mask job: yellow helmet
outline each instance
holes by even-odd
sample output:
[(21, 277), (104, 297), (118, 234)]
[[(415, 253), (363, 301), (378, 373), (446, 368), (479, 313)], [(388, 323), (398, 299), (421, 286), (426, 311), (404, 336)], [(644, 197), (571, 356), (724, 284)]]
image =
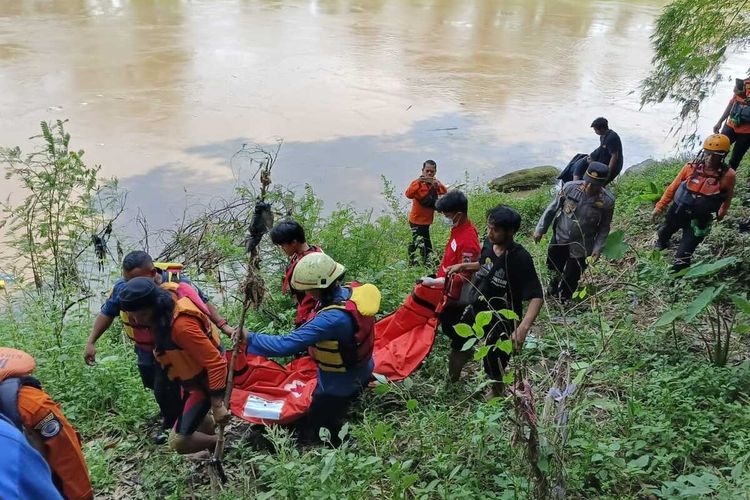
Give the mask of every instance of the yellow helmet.
[(165, 273), (166, 280), (167, 282), (178, 281), (180, 280), (180, 276), (184, 266), (180, 263), (172, 262), (154, 262), (154, 267), (163, 273)]
[(717, 154), (726, 154), (729, 152), (731, 145), (730, 139), (726, 135), (720, 134), (712, 134), (706, 138), (703, 145), (703, 149), (706, 151)]
[(297, 290), (302, 291), (314, 289), (323, 289), (327, 288), (344, 274), (345, 270), (344, 266), (336, 262), (329, 256), (321, 252), (317, 252), (306, 255), (299, 260), (295, 266), (292, 276), (292, 287)]

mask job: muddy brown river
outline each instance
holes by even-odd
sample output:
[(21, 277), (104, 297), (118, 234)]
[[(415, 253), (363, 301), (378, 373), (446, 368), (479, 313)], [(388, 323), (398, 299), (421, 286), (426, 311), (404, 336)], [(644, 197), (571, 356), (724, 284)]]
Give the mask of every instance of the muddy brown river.
[[(673, 154), (675, 141), (667, 136), (677, 109), (669, 103), (640, 110), (637, 87), (650, 68), (649, 36), (664, 1), (554, 0), (212, 0), (208, 1), (151, 0), (2, 0), (0, 10), (0, 144), (27, 147), (41, 120), (67, 118), (75, 146), (85, 149), (88, 160), (102, 165), (103, 176), (117, 176), (129, 191), (130, 209), (141, 208), (154, 227), (163, 227), (181, 215), (185, 206), (230, 193), (235, 179), (228, 159), (245, 143), (273, 144), (278, 137), (285, 140), (273, 180), (296, 188), (309, 182), (330, 207), (347, 202), (361, 208), (381, 205), (381, 176), (387, 176), (401, 192), (427, 157), (438, 161), (438, 176), (447, 183), (466, 178), (482, 182), (513, 169), (543, 164), (563, 165), (575, 152), (593, 150), (597, 140), (588, 125), (595, 116), (605, 115), (623, 140), (626, 167), (646, 158)], [(730, 83), (705, 105), (701, 125), (708, 131), (727, 100)], [(743, 76), (747, 64), (732, 58), (726, 77)], [(4, 180), (1, 197), (13, 191), (12, 184)]]

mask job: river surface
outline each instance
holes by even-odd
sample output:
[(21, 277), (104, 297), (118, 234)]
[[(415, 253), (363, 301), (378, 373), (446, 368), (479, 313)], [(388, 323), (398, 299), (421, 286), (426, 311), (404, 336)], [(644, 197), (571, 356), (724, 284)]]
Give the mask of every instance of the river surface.
[[(514, 169), (543, 164), (563, 166), (574, 153), (591, 151), (598, 143), (589, 126), (592, 119), (603, 114), (623, 139), (625, 165), (674, 153), (675, 141), (667, 137), (677, 110), (668, 104), (639, 109), (638, 84), (651, 68), (649, 38), (664, 1), (554, 0), (236, 0), (232, 1), (126, 0), (1, 0), (0, 13), (0, 144), (28, 148), (41, 120), (68, 118), (75, 148), (85, 148), (88, 161), (101, 164), (103, 176), (117, 176), (129, 192), (130, 215), (140, 208), (155, 228), (164, 227), (181, 216), (185, 207), (207, 202), (213, 196), (230, 194), (236, 178), (229, 158), (245, 143), (272, 144), (281, 137), (284, 142), (273, 180), (297, 189), (309, 182), (330, 208), (341, 202), (364, 208), (382, 205), (380, 176), (387, 176), (401, 192), (427, 157), (438, 162), (438, 177), (449, 183), (467, 178), (483, 182)], [(728, 81), (704, 107), (703, 129), (714, 123), (732, 89)], [(747, 60), (731, 58), (726, 77), (744, 76)], [(0, 192), (4, 199), (15, 187), (5, 180)]]

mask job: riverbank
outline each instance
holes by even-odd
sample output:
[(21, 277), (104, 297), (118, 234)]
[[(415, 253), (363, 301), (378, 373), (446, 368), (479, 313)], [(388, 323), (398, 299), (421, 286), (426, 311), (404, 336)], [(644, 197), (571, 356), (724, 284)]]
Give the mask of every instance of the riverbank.
[[(750, 280), (750, 236), (736, 232), (739, 221), (750, 216), (750, 210), (736, 202), (726, 220), (716, 226), (696, 254), (696, 262), (735, 258), (732, 264), (712, 274), (672, 281), (667, 272), (671, 257), (652, 251), (654, 225), (648, 220), (652, 206), (643, 196), (668, 184), (680, 167), (677, 162), (662, 162), (621, 178), (614, 187), (617, 203), (612, 232), (623, 231), (623, 243), (587, 271), (583, 281), (587, 298), (572, 311), (561, 311), (548, 301), (521, 355), (513, 359), (513, 369), (524, 374), (532, 386), (541, 439), (535, 464), (552, 485), (559, 481), (570, 497), (628, 498), (718, 495), (738, 498), (750, 490), (750, 435), (750, 368), (745, 334), (750, 318), (737, 311), (729, 299), (717, 302), (719, 314), (735, 321), (728, 365), (719, 368), (708, 362), (702, 337), (711, 335), (707, 316), (700, 313), (690, 324), (653, 328), (661, 314), (688, 304), (708, 287), (724, 285), (731, 291), (746, 292)], [(368, 392), (353, 412), (347, 442), (340, 448), (297, 449), (284, 432), (269, 432), (276, 451), (257, 450), (246, 426), (237, 426), (226, 458), (229, 483), (220, 498), (527, 498), (533, 490), (529, 460), (516, 419), (515, 398), (483, 402), (474, 394), (484, 381), (480, 368), (473, 362), (461, 385), (445, 385), (447, 341), (441, 334), (424, 366), (407, 382)], [(81, 353), (93, 319), (84, 306), (68, 315), (61, 347), (56, 346), (50, 326), (40, 321), (44, 301), (24, 300), (21, 314), (0, 314), (0, 343), (29, 350), (38, 360), (37, 376), (82, 433), (95, 490), (104, 498), (167, 498), (208, 497), (210, 490), (207, 471), (146, 439), (157, 408), (150, 394), (142, 389), (130, 346), (116, 330), (101, 339), (96, 367), (85, 367)], [(375, 283), (383, 292), (383, 312), (393, 311), (425, 270), (406, 266), (405, 255), (410, 236), (400, 195), (385, 189), (392, 210), (382, 216), (341, 207), (325, 218), (310, 191), (296, 199), (294, 215), (309, 228), (309, 239), (349, 268), (348, 278)], [(544, 276), (545, 243), (534, 245), (529, 236), (550, 195), (546, 188), (519, 197), (494, 193), (478, 187), (470, 189), (470, 217), (481, 227), (486, 209), (503, 201), (511, 204), (524, 216), (519, 241), (533, 253), (538, 272)], [(545, 395), (554, 383), (556, 362), (570, 356), (570, 380), (577, 387), (566, 407), (565, 441), (545, 424)], [(293, 304), (279, 294), (280, 273), (265, 275), (271, 293), (264, 311), (253, 315), (248, 328), (276, 332), (289, 330)], [(238, 313), (231, 293), (218, 305), (234, 321)], [(433, 240), (439, 248), (447, 237), (448, 227), (434, 226)], [(267, 247), (263, 257), (269, 262), (281, 258)], [(747, 166), (743, 168), (738, 186), (745, 186)]]

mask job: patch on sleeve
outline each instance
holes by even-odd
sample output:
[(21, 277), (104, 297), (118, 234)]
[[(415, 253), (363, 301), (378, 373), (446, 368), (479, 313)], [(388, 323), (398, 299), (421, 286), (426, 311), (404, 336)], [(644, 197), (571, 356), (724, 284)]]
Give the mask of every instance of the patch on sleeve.
[(41, 436), (46, 439), (54, 437), (60, 433), (62, 429), (62, 424), (52, 411), (46, 417), (36, 424), (34, 429), (40, 432)]
[(457, 248), (457, 243), (455, 239), (453, 239), (450, 244), (450, 248), (455, 252)]

